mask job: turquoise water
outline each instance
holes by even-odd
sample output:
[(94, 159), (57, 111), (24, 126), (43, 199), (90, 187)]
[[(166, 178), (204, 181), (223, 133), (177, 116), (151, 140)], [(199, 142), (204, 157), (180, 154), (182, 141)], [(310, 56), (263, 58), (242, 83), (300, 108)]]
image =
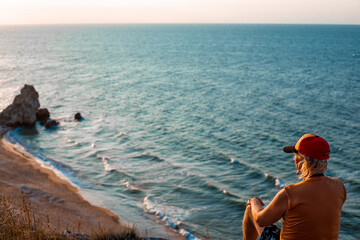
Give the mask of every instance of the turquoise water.
[[(86, 25), (60, 26), (0, 26), (0, 109), (5, 108), (25, 83), (34, 85), (40, 95), (40, 105), (49, 109), (53, 118), (62, 122), (58, 129), (46, 130), (38, 124), (35, 129), (18, 129), (7, 134), (12, 141), (20, 143), (36, 156), (59, 170), (91, 200), (121, 215), (123, 221), (134, 222), (141, 231), (151, 230), (154, 224), (167, 224), (191, 238), (209, 236), (213, 239), (241, 239), (241, 223), (247, 198), (257, 195), (268, 204), (282, 186), (298, 181), (291, 156), (282, 152), (282, 146), (296, 143), (299, 137), (308, 132), (318, 134), (330, 142), (331, 154), (327, 175), (340, 178), (347, 188), (347, 199), (342, 212), (340, 239), (359, 239), (358, 226), (360, 222), (360, 137), (360, 26), (320, 25)], [(78, 110), (86, 119), (76, 123), (71, 119)]]

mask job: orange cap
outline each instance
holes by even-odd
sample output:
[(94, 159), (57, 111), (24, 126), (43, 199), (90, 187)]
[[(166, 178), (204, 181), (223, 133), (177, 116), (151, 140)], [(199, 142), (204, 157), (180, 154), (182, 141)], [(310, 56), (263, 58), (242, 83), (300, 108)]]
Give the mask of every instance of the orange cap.
[(320, 160), (328, 160), (330, 156), (330, 149), (329, 145), (326, 140), (317, 135), (311, 134), (304, 134), (298, 141), (295, 146), (285, 146), (283, 149), (284, 152), (289, 153), (299, 153), (310, 158)]

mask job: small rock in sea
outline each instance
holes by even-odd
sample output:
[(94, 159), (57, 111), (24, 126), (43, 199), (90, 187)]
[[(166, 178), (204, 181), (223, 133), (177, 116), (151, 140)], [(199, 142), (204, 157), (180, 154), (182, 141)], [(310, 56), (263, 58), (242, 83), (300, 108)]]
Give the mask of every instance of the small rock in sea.
[(79, 121), (83, 120), (83, 118), (80, 112), (79, 112), (75, 114), (74, 119), (75, 121)]
[(22, 126), (34, 126), (36, 121), (36, 112), (40, 106), (39, 99), (39, 95), (33, 86), (25, 84), (23, 88), (21, 89), (21, 93), (15, 97), (13, 103), (10, 105), (0, 113), (0, 125), (7, 126), (15, 127)]
[(49, 109), (43, 108), (42, 109), (38, 109), (38, 110), (36, 113), (37, 122), (38, 121), (42, 124), (40, 125), (44, 125), (49, 118), (50, 118), (50, 114), (48, 110)]
[(49, 121), (45, 124), (45, 128), (48, 129), (53, 127), (54, 126), (58, 126), (59, 124), (60, 123), (55, 120), (51, 120)]

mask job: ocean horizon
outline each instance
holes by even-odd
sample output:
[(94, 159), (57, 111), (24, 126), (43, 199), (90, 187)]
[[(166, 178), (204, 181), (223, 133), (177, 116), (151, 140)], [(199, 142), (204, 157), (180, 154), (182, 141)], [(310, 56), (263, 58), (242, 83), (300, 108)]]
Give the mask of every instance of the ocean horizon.
[[(34, 128), (18, 128), (7, 133), (9, 142), (23, 148), (40, 162), (45, 164), (76, 186), (87, 200), (110, 210), (119, 215), (123, 221), (136, 224), (139, 231), (154, 230), (156, 224), (165, 225), (191, 239), (207, 238), (229, 240), (242, 238), (242, 220), (247, 200), (253, 196), (259, 196), (267, 205), (282, 187), (299, 181), (292, 158), (281, 150), (283, 146), (293, 144), (305, 133), (319, 134), (329, 142), (332, 151), (326, 175), (342, 179), (347, 191), (347, 199), (343, 208), (339, 239), (358, 239), (357, 226), (360, 222), (360, 162), (358, 158), (360, 150), (360, 25), (252, 24), (78, 24), (68, 25), (0, 26), (0, 112), (7, 107), (25, 84), (32, 84), (39, 94), (42, 108), (48, 108), (52, 118), (61, 122), (58, 128), (46, 129), (38, 123)], [(75, 112), (81, 112), (84, 121), (73, 122)]]

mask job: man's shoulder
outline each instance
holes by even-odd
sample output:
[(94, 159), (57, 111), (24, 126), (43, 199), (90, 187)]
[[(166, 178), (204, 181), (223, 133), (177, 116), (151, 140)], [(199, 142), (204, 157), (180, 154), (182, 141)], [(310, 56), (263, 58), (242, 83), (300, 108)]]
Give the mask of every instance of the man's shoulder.
[(290, 184), (284, 187), (283, 189), (287, 189), (296, 187), (303, 184), (305, 182), (303, 181), (299, 182), (291, 184)]
[(323, 178), (330, 182), (335, 184), (339, 184), (343, 186), (344, 185), (340, 179), (338, 178), (333, 177), (325, 176), (325, 178)]
[(322, 183), (326, 182), (332, 184), (340, 185), (344, 186), (344, 185), (340, 179), (338, 178), (326, 176), (324, 176), (322, 177), (310, 178), (310, 179), (296, 183), (290, 184), (287, 186), (283, 188), (286, 189), (284, 190), (297, 188), (304, 187), (307, 185), (313, 185), (313, 183)]
[(327, 179), (329, 183), (330, 184), (334, 187), (332, 188), (335, 189), (337, 193), (342, 193), (342, 195), (344, 203), (347, 197), (347, 194), (345, 186), (342, 181), (338, 178), (330, 177), (327, 176)]
[(288, 196), (290, 193), (291, 192), (296, 191), (296, 189), (301, 188), (301, 187), (303, 184), (303, 182), (300, 182), (296, 183), (290, 184), (284, 187), (283, 189)]

